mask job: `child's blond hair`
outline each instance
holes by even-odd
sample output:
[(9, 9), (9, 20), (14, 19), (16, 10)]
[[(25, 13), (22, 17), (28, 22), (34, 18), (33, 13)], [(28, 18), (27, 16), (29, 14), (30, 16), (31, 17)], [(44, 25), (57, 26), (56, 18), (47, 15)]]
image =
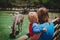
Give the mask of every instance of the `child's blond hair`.
[(28, 17), (28, 18), (31, 23), (36, 22), (38, 21), (38, 17), (36, 12), (29, 12)]

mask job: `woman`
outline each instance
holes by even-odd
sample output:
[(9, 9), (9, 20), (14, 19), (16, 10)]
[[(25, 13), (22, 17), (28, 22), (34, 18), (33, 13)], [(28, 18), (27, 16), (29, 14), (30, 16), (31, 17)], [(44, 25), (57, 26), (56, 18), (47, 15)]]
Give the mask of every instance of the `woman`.
[[(52, 23), (60, 18), (56, 18), (58, 19), (51, 21), (53, 22), (49, 22), (49, 20), (48, 9), (47, 9), (43, 7), (41, 8), (37, 11), (38, 15), (38, 21), (39, 23), (38, 24), (34, 23), (33, 24), (32, 28), (35, 35), (35, 36), (30, 39), (33, 40), (52, 40), (54, 32), (54, 23)], [(45, 32), (43, 31), (45, 27), (46, 31)], [(37, 36), (38, 36), (38, 37), (37, 38)]]

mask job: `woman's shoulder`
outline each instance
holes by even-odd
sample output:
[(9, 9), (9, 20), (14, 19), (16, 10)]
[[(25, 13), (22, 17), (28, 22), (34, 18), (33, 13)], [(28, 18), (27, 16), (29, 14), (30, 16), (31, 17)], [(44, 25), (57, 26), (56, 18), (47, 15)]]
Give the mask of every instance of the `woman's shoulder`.
[(54, 25), (54, 24), (51, 20), (49, 23), (50, 25)]

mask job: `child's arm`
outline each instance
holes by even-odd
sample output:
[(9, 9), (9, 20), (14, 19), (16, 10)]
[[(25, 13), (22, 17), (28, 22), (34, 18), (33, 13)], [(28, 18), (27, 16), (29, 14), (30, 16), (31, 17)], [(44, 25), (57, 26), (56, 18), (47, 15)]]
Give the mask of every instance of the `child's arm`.
[(44, 27), (39, 27), (38, 24), (34, 23), (32, 27), (33, 29), (34, 34), (35, 33), (46, 32), (48, 30)]
[(38, 40), (42, 33), (42, 32), (46, 32), (48, 30), (45, 28), (40, 28), (37, 24), (33, 24), (33, 32), (35, 33), (31, 38), (31, 40)]

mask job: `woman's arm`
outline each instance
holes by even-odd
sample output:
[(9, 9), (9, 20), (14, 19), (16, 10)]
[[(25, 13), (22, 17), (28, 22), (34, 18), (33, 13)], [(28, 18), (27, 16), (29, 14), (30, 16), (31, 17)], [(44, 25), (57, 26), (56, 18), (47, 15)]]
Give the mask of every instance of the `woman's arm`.
[(51, 21), (54, 22), (60, 19), (58, 18), (55, 19)]
[(60, 18), (59, 17), (51, 21), (54, 23), (54, 25), (59, 24), (60, 24)]
[(41, 35), (41, 33), (37, 33), (39, 34), (34, 34), (31, 38), (31, 40), (38, 40)]

